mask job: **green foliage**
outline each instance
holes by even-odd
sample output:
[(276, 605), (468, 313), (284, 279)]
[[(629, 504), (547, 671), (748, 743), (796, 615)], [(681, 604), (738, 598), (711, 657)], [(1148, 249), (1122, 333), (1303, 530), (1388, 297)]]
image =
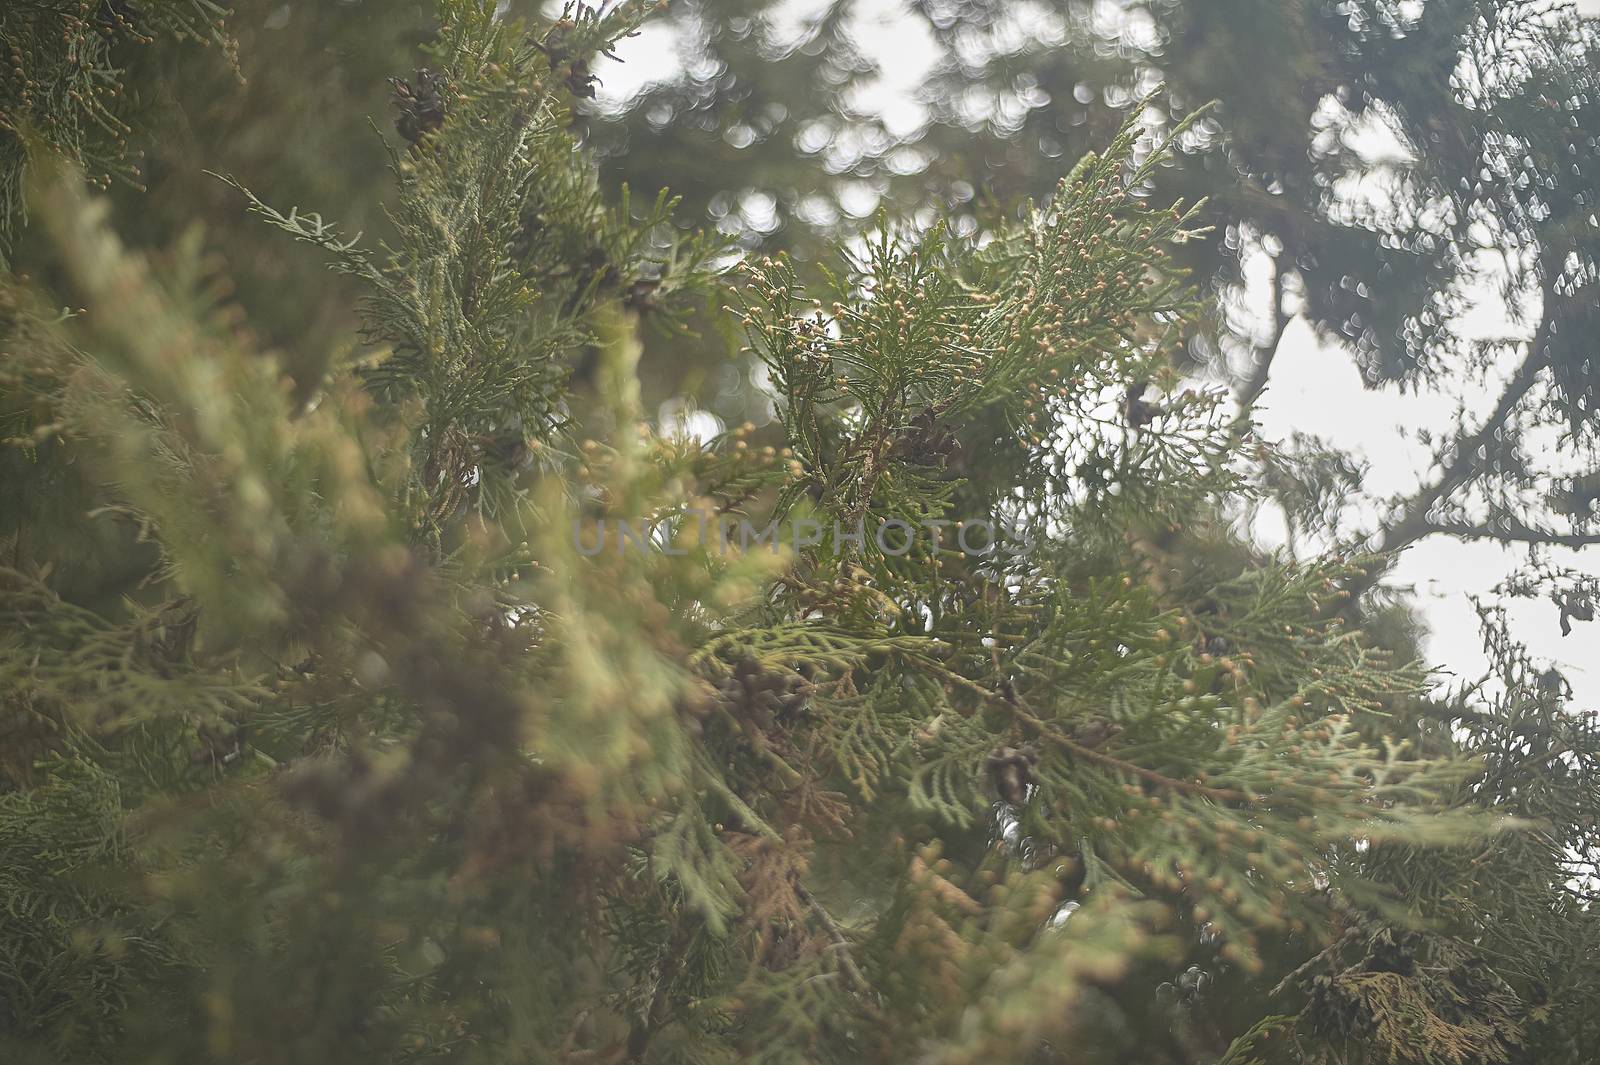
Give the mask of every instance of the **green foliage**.
[[(592, 132), (612, 180), (664, 180), (696, 194), (691, 204), (751, 247), (783, 247), (810, 261), (829, 240), (864, 229), (863, 200), (928, 221), (946, 212), (965, 232), (996, 228), (1028, 198), (1046, 195), (1067, 162), (1101, 146), (1132, 120), (1137, 158), (1152, 158), (1147, 189), (1155, 198), (1203, 202), (1204, 235), (1173, 250), (1176, 261), (1210, 284), (1203, 312), (1181, 321), (1179, 359), (1189, 370), (1232, 384), (1242, 407), (1268, 396), (1279, 346), (1305, 342), (1290, 325), (1309, 324), (1321, 345), (1348, 353), (1369, 385), (1455, 389), (1490, 365), (1505, 375), (1501, 398), (1462, 424), (1431, 439), (1437, 467), (1410, 498), (1381, 499), (1302, 446), (1312, 473), (1370, 517), (1334, 530), (1340, 540), (1393, 551), (1435, 533), (1513, 544), (1584, 546), (1600, 541), (1594, 519), (1596, 375), (1591, 346), (1600, 227), (1594, 214), (1599, 124), (1595, 21), (1571, 0), (1347, 0), (1197, 0), (1032, 6), (989, 0), (923, 0), (895, 13), (893, 33), (932, 61), (924, 82), (902, 98), (888, 92), (852, 34), (852, 4), (829, 1), (799, 20), (775, 18), (743, 0), (692, 0), (655, 16), (691, 54), (677, 71), (591, 117)], [(1476, 337), (1460, 321), (1492, 291), (1516, 319), (1504, 336)], [(1263, 483), (1290, 510), (1307, 504), (1296, 478), (1269, 468)], [(1187, 111), (1209, 101), (1215, 105), (1165, 152), (1156, 151)], [(736, 422), (738, 397), (707, 395), (712, 410)], [(1559, 462), (1539, 441), (1561, 438)]]
[(119, 0), (19, 0), (0, 12), (0, 40), (6, 53), (0, 65), (0, 96), (7, 104), (0, 116), (0, 266), (8, 260), (18, 225), (25, 218), (24, 187), (30, 158), (40, 151), (67, 159), (104, 188), (116, 177), (137, 183), (140, 169), (127, 160), (129, 126), (118, 113), (124, 86), (120, 56), (128, 46), (149, 45), (162, 38), (190, 39), (228, 51), (233, 46), (223, 27), (224, 8), (207, 0), (157, 0), (136, 5)]
[[(359, 335), (311, 388), (237, 326), (193, 237), (159, 262), (125, 246), (73, 172), (35, 167), (40, 281), (10, 275), (2, 292), (6, 464), (30, 489), (8, 505), (0, 590), (0, 1050), (16, 1061), (747, 1062), (1199, 1060), (1254, 1052), (1252, 1029), (1408, 1061), (1495, 1062), (1526, 1046), (1583, 1061), (1588, 969), (1549, 978), (1536, 1014), (1524, 931), (1484, 932), (1502, 911), (1554, 941), (1594, 934), (1559, 865), (1593, 806), (1591, 745), (1532, 755), (1428, 726), (1425, 673), (1365, 634), (1347, 592), (1377, 560), (1263, 558), (1228, 528), (1249, 426), (1179, 379), (1171, 355), (1197, 305), (1174, 253), (1199, 237), (1194, 213), (1147, 195), (1167, 144), (1142, 149), (1131, 125), (1013, 223), (981, 238), (936, 224), (879, 228), (814, 279), (786, 258), (729, 265), (721, 242), (679, 231), (669, 196), (643, 212), (603, 196), (569, 125), (595, 55), (641, 21), (635, 5), (521, 25), (480, 0), (444, 0), (424, 67), (401, 79), (386, 236), (373, 243), (247, 192), (255, 216), (320, 251), (361, 294)], [(680, 333), (705, 293), (723, 300), (769, 379), (775, 422), (706, 440), (672, 434), (643, 414), (640, 326)], [(1187, 964), (1235, 1003), (1212, 1021), (1180, 1018), (1162, 995)], [(1428, 935), (1413, 984), (1356, 958)], [(691, 512), (779, 529), (780, 550), (714, 536)], [(582, 534), (646, 522), (656, 549), (588, 548)], [(1489, 731), (1525, 724), (1519, 672), (1484, 717)], [(1273, 999), (1321, 964), (1338, 973), (1295, 1014)], [(1021, 549), (966, 552), (954, 523), (982, 521)], [(872, 533), (886, 521), (953, 523), (890, 551)], [(1398, 1034), (1436, 1034), (1455, 1057), (1395, 1057)], [(789, 536), (801, 523), (866, 532), (859, 541)], [(1498, 853), (1492, 886), (1456, 874)], [(1533, 786), (1558, 761), (1575, 779)]]

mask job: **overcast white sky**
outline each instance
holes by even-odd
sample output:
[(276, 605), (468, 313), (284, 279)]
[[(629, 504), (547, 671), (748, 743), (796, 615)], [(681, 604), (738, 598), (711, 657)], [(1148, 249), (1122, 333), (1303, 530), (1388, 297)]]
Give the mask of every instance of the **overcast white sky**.
[[(1458, 423), (1458, 403), (1470, 410), (1486, 410), (1494, 403), (1493, 381), (1462, 381), (1423, 395), (1366, 390), (1349, 355), (1321, 344), (1304, 322), (1296, 322), (1286, 333), (1274, 363), (1270, 386), (1258, 406), (1264, 436), (1281, 439), (1296, 431), (1318, 435), (1371, 461), (1370, 489), (1384, 495), (1415, 485), (1426, 470), (1429, 450), (1416, 439), (1419, 428), (1444, 433)], [(1431, 632), (1427, 651), (1431, 662), (1466, 679), (1476, 679), (1485, 670), (1476, 617), (1468, 597), (1488, 594), (1522, 560), (1523, 550), (1435, 537), (1411, 548), (1401, 560), (1391, 583), (1412, 588)], [(851, 26), (862, 50), (879, 63), (883, 78), (873, 87), (872, 104), (891, 128), (917, 125), (919, 108), (910, 97), (939, 57), (932, 39), (904, 15), (903, 0), (856, 0)], [(1507, 603), (1517, 637), (1526, 641), (1537, 660), (1557, 664), (1573, 686), (1579, 709), (1600, 706), (1600, 622), (1574, 625), (1571, 636), (1560, 637), (1555, 608), (1547, 599)], [(618, 47), (621, 64), (606, 62), (595, 70), (602, 77), (601, 102), (627, 98), (649, 81), (671, 77), (678, 69), (683, 50), (667, 28), (657, 25)], [(1523, 335), (1492, 298), (1484, 298), (1465, 325), (1478, 335)], [(1564, 551), (1558, 561), (1594, 571), (1600, 563), (1600, 548), (1586, 553)], [(1600, 15), (1600, 0), (1578, 0), (1579, 9)], [(790, 0), (785, 6), (797, 15), (812, 5), (805, 0)], [(1262, 525), (1267, 540), (1274, 535), (1271, 523)]]

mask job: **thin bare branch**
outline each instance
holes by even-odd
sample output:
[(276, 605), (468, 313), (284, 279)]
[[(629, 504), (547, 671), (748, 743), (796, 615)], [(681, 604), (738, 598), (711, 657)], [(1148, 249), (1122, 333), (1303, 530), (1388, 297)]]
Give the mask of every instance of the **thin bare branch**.
[(1600, 544), (1600, 533), (1563, 533), (1534, 526), (1516, 519), (1505, 519), (1490, 523), (1476, 524), (1461, 522), (1429, 522), (1424, 525), (1422, 535), (1437, 533), (1449, 535), (1468, 541), (1491, 540), (1503, 543), (1541, 544), (1577, 548)]

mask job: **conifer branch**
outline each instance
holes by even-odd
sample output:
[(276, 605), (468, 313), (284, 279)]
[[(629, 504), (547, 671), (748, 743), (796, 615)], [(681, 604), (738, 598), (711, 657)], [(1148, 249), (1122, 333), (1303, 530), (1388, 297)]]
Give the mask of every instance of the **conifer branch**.
[(922, 660), (919, 665), (953, 684), (978, 696), (991, 705), (1003, 709), (1026, 724), (1042, 737), (1076, 756), (1142, 779), (1163, 789), (1198, 795), (1220, 803), (1250, 803), (1249, 796), (1235, 790), (1214, 788), (1197, 781), (1190, 781), (1173, 778), (1078, 742), (1063, 734), (1051, 724), (1033, 713), (1019, 694), (1008, 695), (993, 691), (935, 663)]
[(840, 966), (853, 990), (863, 994), (869, 993), (872, 987), (853, 959), (851, 942), (831, 914), (802, 883), (796, 881), (794, 888), (796, 895), (808, 908), (832, 941), (835, 959)]

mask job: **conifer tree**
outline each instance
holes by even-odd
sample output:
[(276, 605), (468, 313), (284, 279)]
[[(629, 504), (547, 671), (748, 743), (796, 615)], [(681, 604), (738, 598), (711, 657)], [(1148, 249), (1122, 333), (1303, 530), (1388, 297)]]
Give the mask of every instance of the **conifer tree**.
[[(1363, 489), (1317, 440), (1285, 441), (1297, 461), (1271, 469), (1266, 485), (1360, 500), (1370, 516), (1338, 537), (1394, 556), (1409, 545), (1438, 536), (1530, 547), (1542, 553), (1597, 544), (1596, 361), (1589, 344), (1600, 264), (1594, 208), (1599, 172), (1595, 18), (1572, 0), (1212, 0), (1028, 6), (993, 0), (920, 0), (906, 5), (898, 32), (937, 55), (913, 100), (922, 120), (887, 129), (871, 90), (877, 73), (841, 31), (857, 5), (831, 0), (798, 26), (747, 0), (691, 0), (656, 16), (691, 51), (681, 70), (592, 121), (610, 173), (635, 181), (657, 177), (698, 192), (695, 204), (750, 242), (803, 249), (855, 226), (842, 200), (877, 195), (909, 212), (943, 202), (969, 226), (986, 224), (985, 203), (1010, 207), (1053, 186), (1062, 162), (1099, 145), (1140, 105), (1147, 151), (1188, 108), (1216, 103), (1153, 174), (1158, 194), (1204, 201), (1208, 234), (1178, 252), (1214, 298), (1186, 324), (1188, 362), (1234, 387), (1240, 405), (1254, 405), (1268, 387), (1284, 333), (1298, 319), (1353, 360), (1370, 386), (1430, 387), (1494, 367), (1495, 402), (1428, 440), (1434, 464), (1416, 490), (1389, 498)], [(1491, 338), (1478, 337), (1459, 322), (1488, 292), (1504, 298), (1511, 321)], [(759, 197), (774, 213), (758, 229), (737, 207)], [(1583, 591), (1565, 583), (1546, 590), (1558, 601)], [(1552, 461), (1543, 440), (1559, 439), (1559, 461)]]
[(123, 104), (122, 50), (128, 45), (149, 46), (158, 40), (187, 39), (231, 52), (232, 40), (225, 33), (222, 7), (207, 0), (165, 0), (136, 4), (120, 0), (21, 0), (0, 11), (0, 40), (6, 52), (0, 65), (0, 97), (7, 104), (0, 116), (0, 266), (5, 263), (25, 210), (23, 195), (27, 164), (37, 154), (67, 158), (103, 189), (117, 177), (137, 184), (140, 168), (130, 156), (127, 135), (131, 130)]
[[(1482, 712), (1428, 698), (1425, 672), (1368, 631), (1347, 590), (1377, 558), (1267, 558), (1241, 541), (1229, 523), (1249, 429), (1222, 395), (1181, 390), (1171, 354), (1198, 305), (1173, 251), (1195, 237), (1195, 209), (1147, 195), (1161, 151), (1135, 155), (1136, 125), (1072, 166), (1049, 197), (984, 241), (888, 219), (814, 277), (786, 258), (737, 262), (725, 244), (678, 228), (671, 197), (608, 199), (571, 127), (597, 55), (640, 23), (638, 5), (519, 24), (484, 0), (440, 0), (436, 38), (394, 85), (389, 238), (375, 243), (229, 174), (240, 205), (360, 289), (361, 336), (307, 397), (237, 321), (195, 239), (156, 259), (123, 246), (105, 205), (70, 168), (32, 167), (41, 259), (3, 286), (4, 561), (0, 584), (0, 1051), (15, 1061), (482, 1062), (1327, 1061), (1584, 1061), (1593, 1051), (1593, 921), (1564, 861), (1593, 851), (1594, 739), (1502, 643), (1504, 697)], [(775, 421), (704, 441), (652, 423), (640, 403), (641, 329), (682, 332), (708, 296), (769, 374)], [(1462, 757), (1454, 725), (1478, 731), (1483, 762)]]

